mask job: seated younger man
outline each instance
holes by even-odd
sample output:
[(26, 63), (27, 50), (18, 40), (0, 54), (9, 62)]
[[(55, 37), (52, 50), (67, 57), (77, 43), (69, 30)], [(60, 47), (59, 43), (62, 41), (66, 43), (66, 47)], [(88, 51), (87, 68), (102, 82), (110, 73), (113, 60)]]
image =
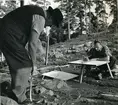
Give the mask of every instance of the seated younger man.
[[(111, 70), (115, 67), (115, 64), (116, 60), (112, 55), (110, 52), (109, 48), (108, 47), (103, 45), (98, 41), (95, 40), (94, 43), (94, 47), (89, 50), (86, 50), (87, 54), (89, 57), (89, 59), (96, 60), (97, 60), (101, 61), (99, 60), (104, 61), (109, 61), (109, 65)], [(99, 71), (98, 74), (101, 73), (107, 73), (105, 72), (109, 69), (108, 68), (106, 64), (98, 67)]]

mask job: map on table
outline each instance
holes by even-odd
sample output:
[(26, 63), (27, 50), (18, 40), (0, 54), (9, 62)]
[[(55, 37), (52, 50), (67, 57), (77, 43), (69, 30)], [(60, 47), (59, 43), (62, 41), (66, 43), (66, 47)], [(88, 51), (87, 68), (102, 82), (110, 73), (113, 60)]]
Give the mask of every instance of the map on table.
[(77, 77), (79, 75), (74, 74), (61, 71), (52, 71), (50, 72), (44, 73), (41, 75), (45, 76), (58, 79), (63, 80), (67, 80)]
[(86, 61), (81, 60), (78, 60), (74, 61), (68, 63), (70, 64), (74, 64), (83, 65), (81, 64), (88, 65), (93, 65), (98, 66), (103, 65), (109, 63), (108, 61), (92, 61), (94, 60)]

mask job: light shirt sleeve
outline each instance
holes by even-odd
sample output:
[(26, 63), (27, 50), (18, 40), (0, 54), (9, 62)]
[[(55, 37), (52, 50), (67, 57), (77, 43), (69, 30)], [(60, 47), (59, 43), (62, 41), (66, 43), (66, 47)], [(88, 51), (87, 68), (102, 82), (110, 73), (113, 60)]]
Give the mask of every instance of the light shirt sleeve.
[(36, 14), (34, 16), (33, 14), (32, 23), (32, 27), (30, 27), (34, 30), (40, 35), (40, 34), (43, 30), (45, 25), (45, 21), (44, 17)]
[(33, 15), (32, 19), (31, 34), (29, 38), (28, 50), (29, 50), (30, 55), (33, 62), (34, 65), (36, 61), (36, 52), (38, 47), (38, 43), (37, 45), (39, 38), (39, 37), (44, 28), (45, 22), (45, 18), (42, 16), (36, 14), (34, 15)]
[(108, 47), (109, 46), (103, 46), (105, 47), (105, 51), (107, 56), (112, 56), (112, 55)]

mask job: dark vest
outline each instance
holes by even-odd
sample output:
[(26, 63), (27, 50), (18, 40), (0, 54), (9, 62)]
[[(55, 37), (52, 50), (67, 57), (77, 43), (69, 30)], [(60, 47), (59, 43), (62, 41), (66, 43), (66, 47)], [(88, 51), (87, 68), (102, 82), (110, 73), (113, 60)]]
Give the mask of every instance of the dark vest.
[[(33, 15), (36, 14), (43, 16), (45, 19), (45, 15), (44, 12), (42, 8), (34, 5), (28, 5), (18, 8), (11, 12), (6, 15), (3, 19), (10, 20), (11, 20), (11, 23), (9, 25), (11, 24), (12, 28), (14, 28), (14, 33), (16, 30), (16, 33), (19, 32), (19, 37), (18, 35), (19, 38), (21, 34), (24, 39), (24, 41), (22, 41), (23, 44), (27, 44), (25, 43), (27, 42), (29, 37), (27, 36), (29, 36), (31, 32), (32, 20)], [(16, 36), (17, 38), (17, 35), (15, 35)]]
[(106, 50), (105, 52), (105, 47), (104, 47), (100, 50), (102, 51), (97, 51), (95, 48), (91, 49), (89, 53), (90, 53), (91, 57), (90, 55), (90, 59), (95, 58), (102, 58), (107, 57)]

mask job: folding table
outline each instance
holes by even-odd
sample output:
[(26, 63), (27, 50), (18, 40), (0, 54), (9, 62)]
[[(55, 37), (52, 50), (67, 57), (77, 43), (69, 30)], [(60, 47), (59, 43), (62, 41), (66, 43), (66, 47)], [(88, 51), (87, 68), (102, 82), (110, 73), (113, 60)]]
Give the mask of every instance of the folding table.
[(78, 65), (82, 65), (80, 77), (80, 83), (82, 83), (83, 76), (83, 72), (86, 65), (99, 66), (106, 64), (108, 68), (111, 78), (113, 78), (113, 75), (109, 66), (109, 61), (95, 61), (91, 60), (87, 61), (80, 60), (76, 60), (76, 61), (69, 62), (69, 64)]

